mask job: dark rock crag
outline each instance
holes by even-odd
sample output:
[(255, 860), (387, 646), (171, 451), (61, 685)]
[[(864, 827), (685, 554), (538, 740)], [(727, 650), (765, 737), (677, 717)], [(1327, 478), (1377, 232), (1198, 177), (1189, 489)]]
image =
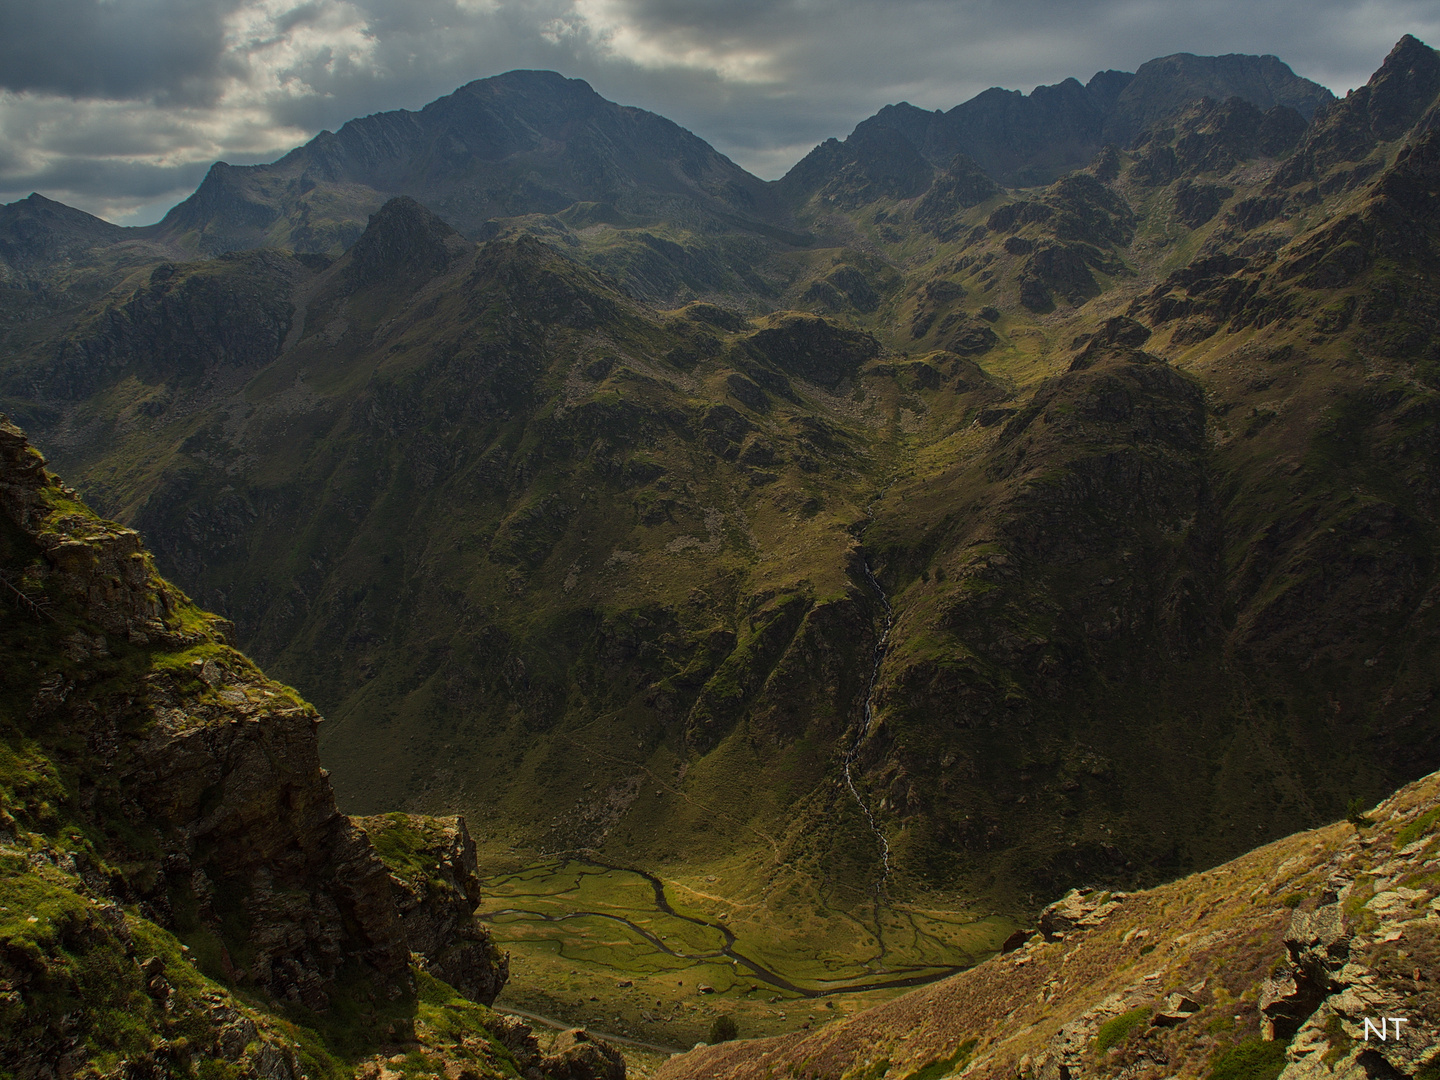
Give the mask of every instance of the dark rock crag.
[[(3, 654), (7, 696), (0, 717), (10, 739), (27, 738), (28, 772), (7, 776), (0, 813), (0, 885), (13, 921), (17, 902), (40, 913), (0, 931), (0, 1058), (20, 1077), (67, 1075), (114, 1043), (134, 1076), (188, 1076), (196, 1055), (230, 1062), (245, 1075), (297, 1080), (308, 1066), (263, 1011), (232, 999), (224, 984), (307, 1014), (326, 1014), (340, 999), (402, 1004), (416, 994), (411, 960), (473, 1001), (492, 1002), (508, 978), (508, 965), (472, 916), (479, 901), (473, 846), (462, 819), (398, 819), (363, 823), (404, 855), (398, 869), (378, 856), (364, 829), (339, 812), (317, 752), (318, 713), (225, 644), (226, 623), (198, 611), (158, 574), (135, 531), (95, 518), (49, 471), (18, 428), (0, 418), (0, 579), (7, 617)], [(136, 1050), (102, 1010), (104, 996), (123, 993), (130, 982), (144, 988), (137, 1023), (153, 1008), (162, 1032), (184, 1029), (187, 1038)], [(581, 1076), (558, 1058), (546, 1077)], [(384, 835), (404, 831), (399, 848)]]

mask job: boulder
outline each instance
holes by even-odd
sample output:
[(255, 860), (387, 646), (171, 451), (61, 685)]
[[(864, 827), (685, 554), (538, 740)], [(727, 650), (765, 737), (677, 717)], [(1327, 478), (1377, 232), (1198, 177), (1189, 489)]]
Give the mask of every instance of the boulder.
[(582, 1029), (570, 1029), (558, 1035), (550, 1053), (541, 1060), (540, 1068), (546, 1080), (626, 1080), (626, 1061), (618, 1050)]
[(1151, 1020), (1152, 1027), (1174, 1027), (1187, 1020), (1200, 1009), (1199, 1003), (1184, 993), (1176, 992), (1168, 995), (1161, 1004), (1160, 1008)]
[(1092, 890), (1073, 889), (1066, 896), (1046, 907), (1040, 914), (1038, 926), (1047, 941), (1061, 940), (1071, 933), (1086, 930), (1098, 925), (1116, 909), (1123, 898), (1120, 894)]

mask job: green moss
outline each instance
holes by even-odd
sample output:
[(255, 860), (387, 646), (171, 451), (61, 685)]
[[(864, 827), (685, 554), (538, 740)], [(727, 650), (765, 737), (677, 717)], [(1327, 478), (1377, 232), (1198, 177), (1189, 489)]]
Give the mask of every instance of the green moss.
[(403, 877), (427, 873), (430, 864), (424, 856), (428, 841), (422, 829), (416, 827), (409, 815), (397, 812), (386, 815), (364, 819), (365, 829), (377, 853), (391, 870)]
[(957, 1046), (954, 1052), (946, 1058), (934, 1060), (914, 1072), (907, 1074), (905, 1080), (936, 1080), (953, 1073), (962, 1068), (972, 1055), (978, 1043), (978, 1038), (970, 1037)]
[(1213, 1061), (1208, 1072), (1208, 1080), (1275, 1080), (1284, 1069), (1286, 1044), (1278, 1041), (1265, 1041), (1258, 1038), (1250, 1038), (1227, 1050)]
[(1134, 1028), (1149, 1017), (1151, 1009), (1147, 1006), (1141, 1006), (1114, 1017), (1104, 1023), (1097, 1031), (1094, 1044), (1096, 1053), (1101, 1055), (1125, 1039)]
[(1431, 809), (1403, 827), (1398, 831), (1394, 842), (1396, 848), (1402, 848), (1414, 842), (1432, 830), (1437, 821), (1440, 821), (1440, 806)]

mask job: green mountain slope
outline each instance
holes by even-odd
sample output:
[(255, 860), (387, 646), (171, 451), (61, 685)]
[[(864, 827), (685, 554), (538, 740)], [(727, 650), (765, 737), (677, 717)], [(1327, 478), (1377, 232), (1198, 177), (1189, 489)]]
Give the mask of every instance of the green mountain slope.
[[(1366, 88), (1303, 119), (1289, 97), (1186, 100), (1086, 166), (1043, 186), (1007, 190), (963, 155), (939, 158), (911, 124), (875, 124), (811, 156), (784, 190), (788, 241), (757, 216), (705, 239), (687, 216), (654, 208), (654, 226), (520, 210), (479, 244), (409, 197), (386, 202), (338, 258), (261, 249), (140, 271), (77, 319), (26, 322), (0, 363), (0, 393), (105, 510), (143, 530), (166, 570), (235, 623), (239, 642), (324, 709), (323, 752), (343, 805), (357, 812), (462, 810), (489, 823), (481, 846), (498, 867), (570, 850), (668, 876), (771, 920), (765, 933), (804, 935), (836, 910), (876, 940), (899, 902), (1013, 912), (1079, 880), (1153, 882), (1323, 819), (1440, 763), (1436, 721), (1434, 436), (1435, 52), (1407, 37)], [(685, 284), (669, 230), (683, 230), (717, 275)]]

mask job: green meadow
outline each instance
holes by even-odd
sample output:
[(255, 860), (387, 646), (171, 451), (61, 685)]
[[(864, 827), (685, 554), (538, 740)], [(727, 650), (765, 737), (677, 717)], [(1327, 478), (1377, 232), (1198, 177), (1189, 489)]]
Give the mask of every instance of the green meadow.
[(821, 906), (807, 896), (803, 918), (785, 902), (772, 905), (727, 888), (721, 873), (674, 879), (575, 858), (561, 857), (486, 877), (481, 915), (501, 948), (511, 954), (512, 980), (499, 1004), (662, 1046), (685, 1047), (706, 1039), (711, 1023), (722, 1014), (733, 1017), (742, 1037), (759, 1037), (823, 1023), (975, 963), (991, 952), (1015, 924), (1001, 917), (880, 901), (849, 910)]

